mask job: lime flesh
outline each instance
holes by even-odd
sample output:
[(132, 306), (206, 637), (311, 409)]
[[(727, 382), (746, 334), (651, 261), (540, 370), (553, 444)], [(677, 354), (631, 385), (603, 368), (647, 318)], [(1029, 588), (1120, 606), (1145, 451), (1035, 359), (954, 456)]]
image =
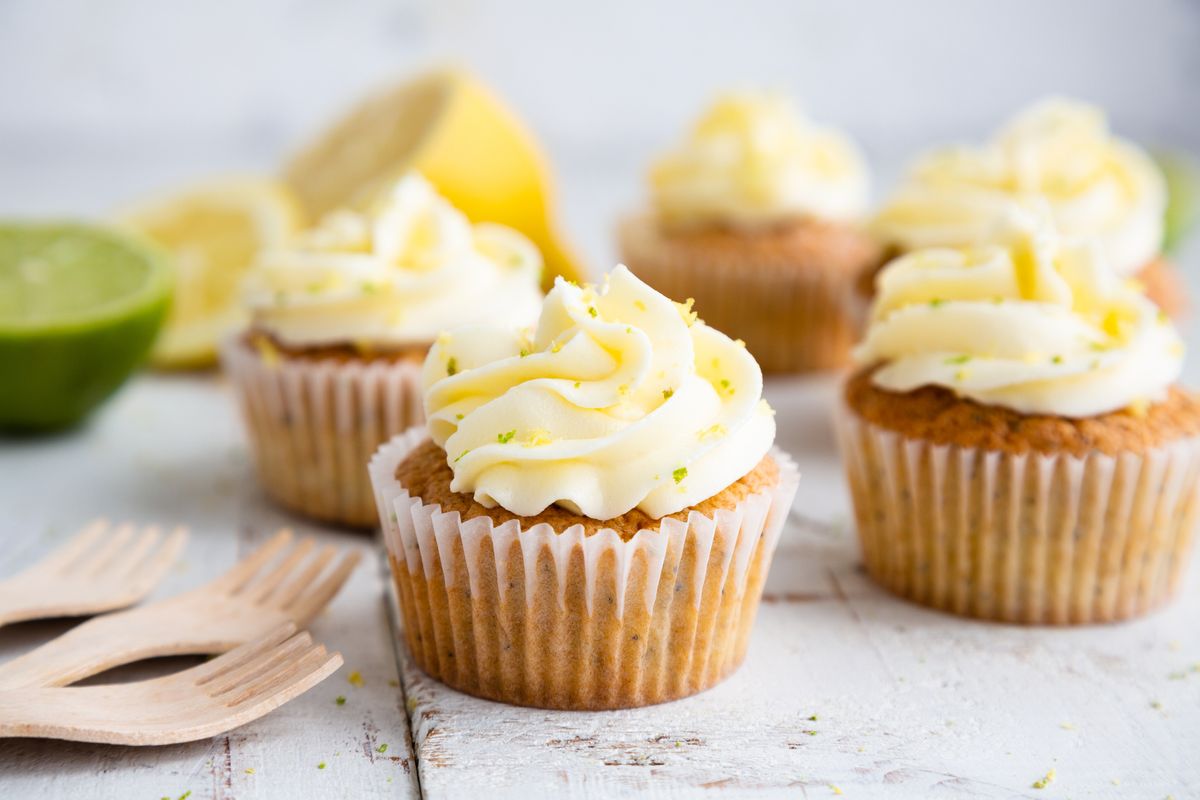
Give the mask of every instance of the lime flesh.
[(102, 227), (79, 224), (51, 224), (0, 222), (0, 429), (47, 430), (73, 425), (114, 392), (144, 359), (167, 312), (171, 289), (171, 272), (164, 256), (151, 245)]

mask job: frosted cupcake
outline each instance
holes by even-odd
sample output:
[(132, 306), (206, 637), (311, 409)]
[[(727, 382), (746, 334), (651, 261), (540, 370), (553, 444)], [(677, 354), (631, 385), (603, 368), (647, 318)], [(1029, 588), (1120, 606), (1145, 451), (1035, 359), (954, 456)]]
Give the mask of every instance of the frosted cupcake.
[(766, 372), (791, 372), (834, 368), (846, 364), (855, 333), (846, 302), (858, 275), (879, 265), (879, 249), (858, 227), (868, 201), (867, 167), (855, 146), (845, 136), (806, 120), (786, 97), (748, 92), (718, 99), (677, 149), (660, 159), (650, 171), (651, 211), (624, 220), (618, 229), (622, 258), (636, 274), (670, 297), (694, 297), (697, 309), (719, 329), (744, 340)]
[(630, 708), (678, 698), (706, 689), (732, 672), (743, 659), (769, 563), (799, 478), (793, 461), (774, 448), (774, 414), (761, 397), (762, 373), (748, 351), (618, 267), (598, 292), (559, 280), (545, 301), (535, 333), (526, 336), (492, 324), (459, 328), (437, 342), (424, 363), (427, 428), (414, 429), (383, 446), (370, 465), (410, 650), (422, 670), (455, 688), (479, 696), (521, 705), (576, 709)]
[(1180, 584), (1195, 526), (1200, 468), (1200, 402), (1174, 384), (1181, 371), (1183, 345), (1166, 315), (1106, 266), (1103, 247), (1064, 240), (1043, 220), (1016, 214), (991, 238), (1000, 244), (966, 250), (926, 249), (899, 258), (883, 270), (866, 337), (856, 353), (864, 367), (846, 384), (838, 428), (865, 560), (870, 576), (892, 591), (917, 602), (963, 615), (1023, 623), (1086, 623), (1135, 617), (1169, 600)]
[(903, 183), (873, 221), (873, 228), (888, 245), (903, 252), (930, 247), (986, 244), (986, 236), (1015, 204), (1027, 204), (1032, 200), (1048, 204), (1057, 229), (1067, 236), (1095, 238), (1112, 268), (1121, 276), (1138, 278), (1157, 305), (1175, 315), (1186, 303), (1181, 279), (1162, 254), (1167, 194), (1164, 176), (1148, 154), (1134, 145), (1111, 134), (1103, 111), (1076, 101), (1051, 98), (1023, 111), (985, 145), (951, 147), (932, 152), (918, 160)]
[(540, 255), (520, 233), (497, 225), (472, 224), (415, 172), (400, 180), (373, 213), (335, 212), (286, 248), (262, 253), (247, 280), (246, 295), (252, 318), (250, 330), (224, 347), (223, 362), (239, 395), (261, 481), (268, 494), (284, 506), (321, 520), (356, 526), (374, 526), (378, 516), (365, 466), (379, 444), (423, 420), (420, 372), (426, 354), (441, 329), (484, 318), (512, 326), (533, 324), (540, 309)]

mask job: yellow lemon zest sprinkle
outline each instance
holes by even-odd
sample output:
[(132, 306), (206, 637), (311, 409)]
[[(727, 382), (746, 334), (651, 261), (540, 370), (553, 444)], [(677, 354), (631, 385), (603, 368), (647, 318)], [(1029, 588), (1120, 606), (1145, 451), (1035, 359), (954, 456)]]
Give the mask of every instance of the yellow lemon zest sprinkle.
[(261, 336), (255, 338), (255, 345), (257, 350), (265, 365), (270, 368), (276, 367), (280, 363), (281, 359), (280, 354), (273, 342), (266, 338)]
[(522, 443), (530, 447), (547, 445), (552, 443), (553, 439), (549, 431), (542, 429), (532, 429)]

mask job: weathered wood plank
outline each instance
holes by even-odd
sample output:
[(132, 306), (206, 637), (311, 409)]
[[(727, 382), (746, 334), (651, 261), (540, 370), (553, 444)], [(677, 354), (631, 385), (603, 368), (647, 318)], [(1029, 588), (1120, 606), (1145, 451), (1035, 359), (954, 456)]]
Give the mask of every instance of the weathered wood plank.
[[(0, 797), (178, 797), (189, 791), (191, 798), (418, 797), (402, 692), (399, 687), (375, 548), (369, 536), (320, 528), (282, 514), (261, 499), (250, 472), (229, 396), (216, 380), (144, 378), (133, 385), (87, 430), (57, 439), (5, 442), (0, 451), (0, 508), (4, 509), (6, 530), (0, 544), (0, 575), (31, 561), (91, 516), (185, 522), (193, 531), (181, 563), (154, 595), (160, 598), (196, 585), (218, 574), (280, 526), (291, 525), (298, 534), (313, 533), (323, 542), (363, 549), (366, 559), (337, 598), (311, 628), (316, 639), (343, 653), (346, 666), (314, 690), (255, 723), (211, 740), (163, 748), (125, 748), (30, 740), (0, 740)], [(25, 651), (70, 625), (55, 621), (0, 629), (0, 659)], [(117, 680), (157, 673), (163, 663), (116, 671)], [(350, 671), (360, 671), (364, 685), (355, 687), (346, 680)], [(166, 665), (180, 667), (196, 662), (192, 659), (171, 659)]]

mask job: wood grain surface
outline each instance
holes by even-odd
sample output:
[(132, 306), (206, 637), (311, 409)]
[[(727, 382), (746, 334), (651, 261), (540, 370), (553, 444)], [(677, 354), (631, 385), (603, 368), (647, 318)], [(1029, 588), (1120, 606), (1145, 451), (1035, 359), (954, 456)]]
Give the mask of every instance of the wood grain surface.
[[(782, 420), (780, 443), (797, 456), (805, 476), (773, 567), (747, 662), (731, 679), (699, 697), (648, 709), (602, 713), (551, 712), (510, 707), (466, 697), (424, 677), (393, 644), (380, 558), (371, 537), (313, 526), (271, 508), (254, 484), (231, 399), (218, 379), (142, 377), (127, 389), (84, 431), (48, 440), (6, 440), (0, 444), (1, 572), (16, 571), (96, 515), (188, 524), (193, 533), (183, 559), (153, 597), (164, 597), (211, 579), (285, 523), (328, 542), (361, 547), (368, 558), (313, 628), (314, 637), (345, 654), (346, 667), (310, 693), (232, 734), (189, 745), (140, 749), (22, 740), (0, 741), (0, 796), (135, 798), (339, 798), (827, 797), (1184, 798), (1200, 792), (1200, 586), (1193, 578), (1173, 608), (1133, 624), (1072, 629), (1024, 628), (959, 620), (896, 600), (869, 582), (861, 572), (825, 413), (833, 391), (831, 381), (774, 381), (767, 391)], [(0, 658), (15, 655), (70, 627), (65, 621), (0, 628)], [(90, 680), (130, 679), (197, 662), (173, 658)]]

